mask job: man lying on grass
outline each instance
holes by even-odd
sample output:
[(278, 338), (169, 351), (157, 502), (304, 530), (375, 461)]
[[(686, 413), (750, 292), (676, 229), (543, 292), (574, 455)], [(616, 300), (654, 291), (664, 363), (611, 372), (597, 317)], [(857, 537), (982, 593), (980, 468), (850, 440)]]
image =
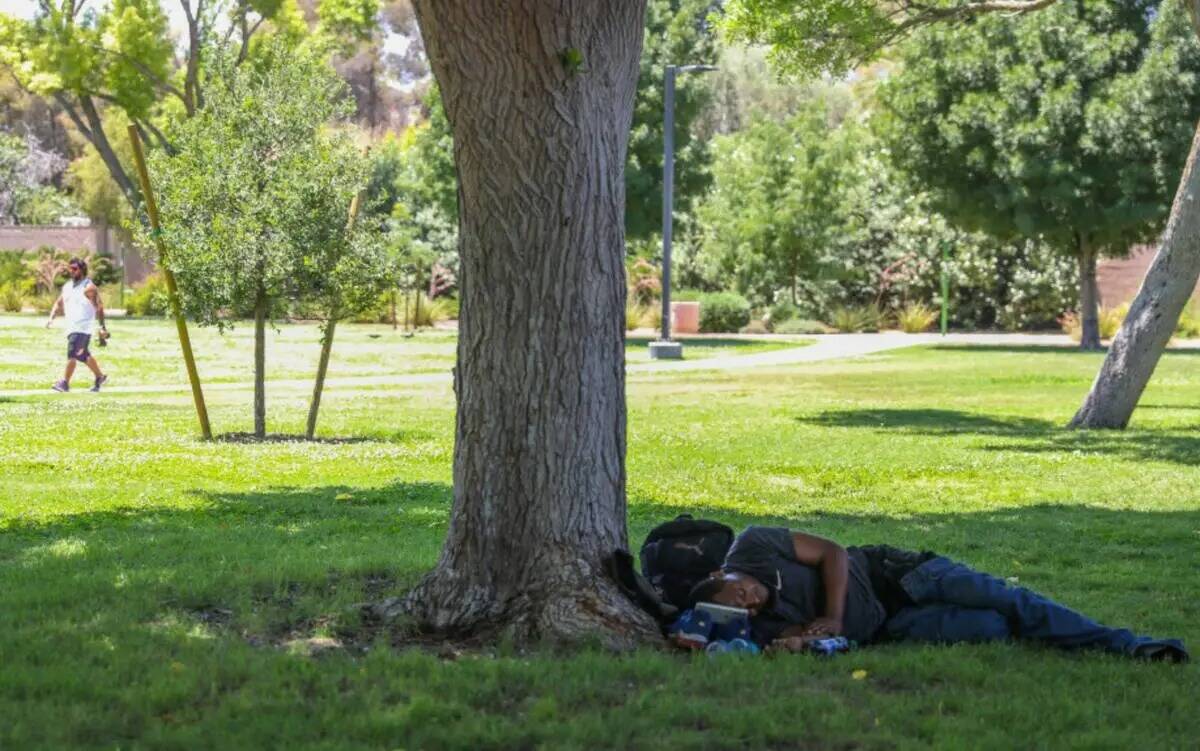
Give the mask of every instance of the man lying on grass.
[(799, 651), (812, 639), (842, 635), (861, 644), (898, 640), (945, 643), (978, 642), (1015, 638), (1033, 640), (1065, 649), (1096, 648), (1123, 655), (1155, 660), (1186, 661), (1189, 656), (1181, 640), (1157, 640), (1101, 625), (1043, 596), (932, 553), (907, 551), (887, 546), (844, 547), (830, 540), (782, 528), (750, 527), (735, 539), (722, 569), (696, 585), (690, 593), (690, 603), (711, 602), (749, 610), (755, 642), (774, 649)]

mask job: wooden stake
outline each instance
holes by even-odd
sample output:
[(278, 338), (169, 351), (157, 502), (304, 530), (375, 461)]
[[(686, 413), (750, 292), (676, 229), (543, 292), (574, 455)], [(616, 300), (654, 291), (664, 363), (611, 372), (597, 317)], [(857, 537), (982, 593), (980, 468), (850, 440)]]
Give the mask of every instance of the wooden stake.
[(205, 440), (212, 440), (212, 434), (205, 402), (193, 354), (187, 327), (180, 304), (175, 278), (167, 262), (167, 257), (161, 237), (158, 209), (151, 187), (139, 133), (135, 125), (130, 124), (128, 130), (148, 216), (159, 257), (159, 265), (167, 285), (172, 313), (175, 320), (202, 434)]
[[(310, 408), (306, 425), (306, 440), (312, 440), (314, 436), (320, 402), (327, 371), (337, 319), (337, 310), (330, 310), (323, 337), (322, 345)], [(347, 226), (348, 230), (353, 228), (359, 210), (361, 193), (354, 196), (350, 206)]]

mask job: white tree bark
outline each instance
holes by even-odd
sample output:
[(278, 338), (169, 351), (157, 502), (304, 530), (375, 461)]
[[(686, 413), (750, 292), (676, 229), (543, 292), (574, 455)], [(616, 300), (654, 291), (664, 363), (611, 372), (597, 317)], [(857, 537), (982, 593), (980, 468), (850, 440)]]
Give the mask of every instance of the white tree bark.
[(427, 629), (448, 633), (503, 631), (518, 640), (574, 641), (596, 637), (613, 646), (628, 646), (658, 634), (652, 621), (625, 598), (603, 574), (602, 559), (615, 549), (627, 547), (625, 480), (624, 307), (624, 167), (642, 43), (645, 0), (519, 0), (482, 4), (469, 0), (418, 0), (414, 5), (453, 132), (459, 181), (461, 298), (455, 390), (458, 405), (454, 462), (454, 496), (448, 536), (436, 568), (396, 607)]
[(1157, 254), (1090, 391), (1070, 425), (1079, 428), (1125, 428), (1171, 336), (1200, 276), (1200, 128), (1198, 128)]

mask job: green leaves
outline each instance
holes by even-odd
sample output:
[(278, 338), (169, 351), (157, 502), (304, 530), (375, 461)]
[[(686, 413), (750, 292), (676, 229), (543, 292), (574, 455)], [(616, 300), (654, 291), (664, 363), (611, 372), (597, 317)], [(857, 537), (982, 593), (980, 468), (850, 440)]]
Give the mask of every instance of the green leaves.
[(163, 220), (163, 240), (180, 283), (185, 310), (202, 323), (223, 324), (228, 315), (246, 311), (261, 292), (278, 303), (291, 294), (322, 294), (338, 286), (337, 280), (327, 279), (337, 264), (326, 256), (341, 254), (354, 238), (345, 230), (351, 197), (366, 184), (367, 166), (348, 133), (334, 123), (347, 114), (345, 87), (319, 51), (278, 40), (265, 44), (254, 66), (217, 65), (222, 75), (210, 82), (208, 104), (195, 117), (178, 124), (170, 134), (180, 150), (174, 158), (160, 152), (151, 156), (151, 172)]
[[(958, 224), (1005, 238), (1042, 236), (1068, 253), (1076, 252), (1080, 235), (1120, 251), (1130, 242), (1151, 237), (1164, 220), (1200, 108), (1200, 88), (1196, 83), (1197, 42), (1189, 36), (1180, 3), (1135, 2), (1116, 5), (1100, 0), (1063, 0), (1049, 9), (1017, 18), (989, 16), (966, 26), (927, 29), (902, 50), (903, 71), (880, 90), (886, 113), (880, 120), (881, 131), (897, 163), (917, 187), (930, 189), (935, 206)], [(1174, 67), (1167, 71), (1162, 62), (1169, 58)]]

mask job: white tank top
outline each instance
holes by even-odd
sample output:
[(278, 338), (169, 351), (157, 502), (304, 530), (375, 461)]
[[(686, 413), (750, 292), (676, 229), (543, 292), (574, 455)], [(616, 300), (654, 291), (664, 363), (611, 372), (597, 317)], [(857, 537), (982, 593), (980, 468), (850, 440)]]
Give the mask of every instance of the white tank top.
[(77, 283), (69, 279), (63, 286), (62, 294), (64, 306), (64, 317), (67, 323), (67, 334), (77, 333), (91, 334), (96, 314), (96, 309), (92, 302), (87, 298), (85, 293), (93, 285), (90, 279), (85, 279)]

